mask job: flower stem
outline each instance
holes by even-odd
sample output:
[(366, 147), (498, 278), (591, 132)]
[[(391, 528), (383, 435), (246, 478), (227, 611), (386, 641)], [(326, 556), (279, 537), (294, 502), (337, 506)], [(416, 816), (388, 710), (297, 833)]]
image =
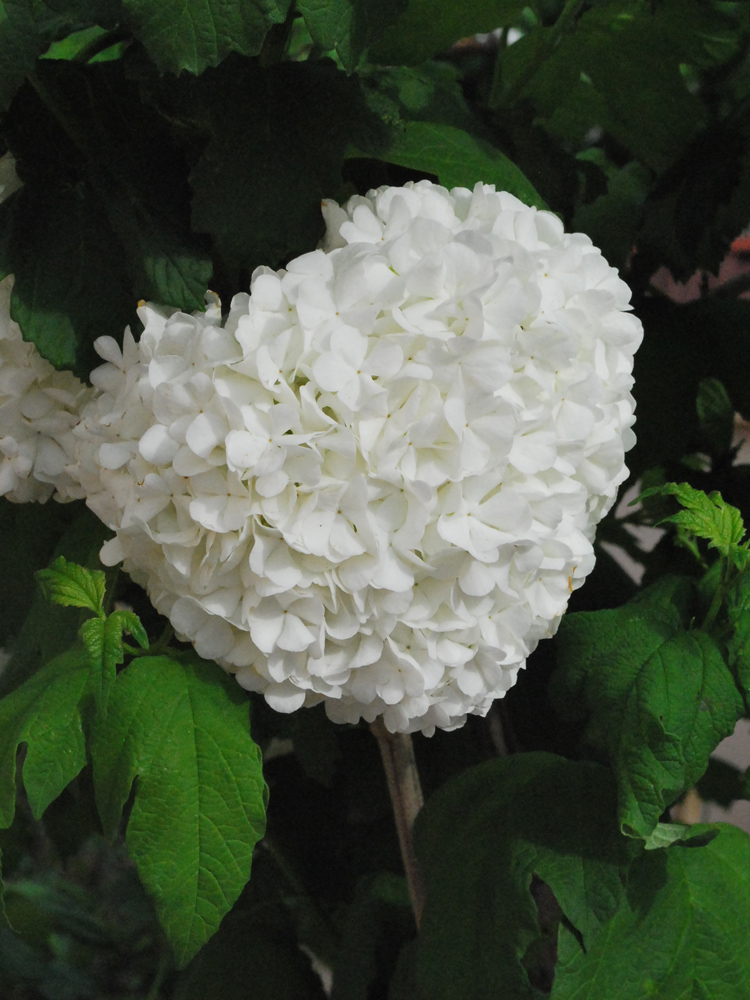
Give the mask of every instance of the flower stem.
[(423, 797), (410, 734), (389, 733), (380, 717), (371, 724), (371, 730), (378, 743), (386, 774), (409, 892), (416, 923), (419, 929), (425, 897), (424, 881), (414, 847), (412, 832), (416, 816), (423, 804)]

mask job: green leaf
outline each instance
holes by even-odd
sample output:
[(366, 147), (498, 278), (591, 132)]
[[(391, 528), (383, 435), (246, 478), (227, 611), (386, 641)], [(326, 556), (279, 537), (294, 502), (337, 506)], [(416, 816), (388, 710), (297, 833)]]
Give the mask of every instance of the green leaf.
[(106, 711), (110, 689), (115, 679), (117, 666), (124, 662), (124, 653), (122, 643), (123, 632), (128, 631), (135, 637), (142, 649), (148, 648), (148, 641), (146, 633), (137, 615), (131, 611), (117, 610), (106, 618), (89, 619), (81, 626), (81, 636), (89, 658), (91, 669), (91, 681), (97, 710)]
[(37, 57), (42, 55), (52, 42), (74, 30), (99, 23), (106, 24), (112, 13), (112, 4), (105, 0), (83, 0), (60, 5), (52, 0), (0, 0), (0, 111), (5, 110), (24, 78), (34, 70)]
[(737, 546), (746, 532), (740, 511), (736, 508), (726, 503), (717, 491), (707, 494), (685, 483), (668, 483), (645, 491), (641, 496), (645, 498), (655, 495), (675, 496), (684, 509), (673, 515), (665, 518), (659, 523), (674, 523), (681, 529), (699, 538), (708, 540), (710, 548), (716, 548), (724, 557), (728, 556), (730, 549)]
[(161, 72), (180, 73), (183, 69), (197, 75), (208, 67), (218, 65), (231, 51), (252, 57), (260, 52), (265, 36), (271, 26), (284, 21), (288, 4), (285, 0), (172, 0), (124, 0), (123, 5), (135, 33)]
[(558, 668), (553, 690), (563, 713), (576, 718), (590, 714), (585, 739), (608, 754), (618, 782), (619, 817), (622, 831), (629, 836), (650, 837), (664, 809), (704, 773), (711, 753), (722, 739), (732, 733), (743, 708), (733, 677), (714, 639), (699, 630), (686, 631), (677, 608), (644, 599), (617, 609), (568, 615), (561, 622), (558, 644)]
[(106, 585), (105, 573), (100, 570), (91, 570), (67, 560), (59, 555), (47, 569), (40, 570), (37, 575), (49, 599), (58, 605), (87, 608), (100, 617), (105, 616), (103, 607)]
[(623, 894), (622, 878), (635, 845), (618, 836), (615, 793), (610, 773), (594, 763), (574, 763), (545, 753), (527, 753), (484, 763), (467, 770), (437, 791), (419, 814), (415, 828), (416, 846), (427, 884), (426, 903), (418, 940), (417, 973), (421, 994), (434, 1000), (496, 1000), (499, 995), (525, 1000), (534, 996), (522, 959), (541, 937), (536, 904), (529, 890), (534, 873), (551, 888), (562, 911), (588, 943), (617, 909)]
[(325, 52), (334, 51), (338, 54), (345, 68), (350, 71), (355, 68), (363, 51), (379, 39), (390, 24), (394, 22), (407, 7), (409, 0), (297, 0), (297, 10), (302, 16), (315, 44)]
[(19, 744), (27, 743), (27, 751), (23, 767), (23, 782), (34, 817), (38, 819), (49, 805), (84, 767), (86, 758), (79, 704), (85, 692), (88, 672), (86, 657), (82, 650), (74, 649), (59, 656), (10, 694), (0, 700), (0, 827), (10, 827), (14, 817), (16, 789), (16, 755)]
[(675, 823), (658, 823), (653, 832), (644, 842), (645, 850), (651, 850), (667, 848), (676, 843), (692, 846), (702, 846), (719, 834), (719, 827), (715, 824), (698, 824), (690, 825)]
[(738, 682), (745, 698), (746, 703), (750, 705), (750, 573), (746, 572), (741, 575), (728, 595), (727, 604), (727, 615), (731, 628), (731, 632), (727, 640), (728, 656), (730, 665), (736, 671)]
[[(479, 181), (494, 184), (498, 190), (508, 191), (525, 203), (543, 209), (547, 207), (528, 179), (517, 166), (500, 151), (484, 140), (453, 126), (419, 121), (405, 123), (403, 130), (394, 132), (394, 139), (387, 151), (378, 153), (379, 157), (387, 162), (437, 176), (441, 184), (448, 188), (459, 186), (471, 188)], [(355, 149), (350, 149), (348, 157), (370, 155)]]
[(414, 65), (448, 48), (461, 39), (480, 33), (487, 33), (501, 27), (520, 23), (526, 4), (520, 0), (485, 0), (481, 5), (471, 0), (411, 0), (405, 13), (387, 30), (379, 43), (369, 54), (374, 62), (394, 65), (401, 64)]
[(261, 264), (276, 266), (295, 254), (314, 249), (324, 229), (320, 208), (321, 198), (336, 196), (342, 185), (341, 170), (347, 145), (352, 142), (366, 145), (382, 141), (386, 131), (380, 120), (366, 106), (357, 77), (348, 77), (328, 61), (277, 65), (266, 72), (232, 59), (210, 78), (209, 110), (213, 124), (213, 137), (192, 173), (194, 228), (212, 235), (221, 254), (229, 265), (251, 270)]
[[(2, 870), (0, 867), (0, 928), (7, 929), (12, 929), (7, 915), (5, 903), (4, 884), (2, 880)], [(0, 852), (0, 862), (2, 859), (2, 852)]]
[(712, 455), (720, 457), (726, 454), (731, 447), (734, 430), (735, 409), (722, 382), (714, 378), (706, 378), (699, 383), (696, 405), (702, 437), (711, 450)]
[(118, 675), (110, 693), (107, 716), (97, 724), (92, 750), (96, 799), (104, 828), (109, 837), (115, 833), (134, 781), (138, 778), (127, 828), (127, 844), (145, 886), (154, 897), (157, 913), (182, 967), (212, 935), (249, 878), (253, 847), (264, 833), (266, 795), (259, 750), (250, 737), (247, 699), (237, 684), (215, 665), (193, 660), (178, 661), (162, 656), (136, 659)]
[(594, 940), (586, 943), (586, 953), (568, 936), (561, 952), (550, 1000), (642, 1000), (689, 1000), (744, 1000), (750, 993), (750, 951), (747, 947), (747, 929), (750, 924), (750, 839), (744, 831), (720, 823), (721, 834), (705, 846), (688, 849), (676, 846), (666, 850), (649, 852), (633, 864), (628, 881), (627, 894), (617, 914)]

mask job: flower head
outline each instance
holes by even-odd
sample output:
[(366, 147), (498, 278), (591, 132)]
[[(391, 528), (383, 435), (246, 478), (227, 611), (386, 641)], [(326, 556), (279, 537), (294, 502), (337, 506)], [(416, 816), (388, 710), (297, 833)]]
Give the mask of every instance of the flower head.
[(192, 316), (143, 305), (144, 332), (137, 345), (128, 333), (122, 351), (111, 339), (97, 342), (106, 363), (91, 376), (100, 393), (83, 412), (77, 476), (91, 506), (117, 534), (102, 553), (106, 561), (120, 561), (201, 655), (216, 659), (281, 712), (323, 701), (332, 720), (353, 722), (382, 715), (393, 732), (455, 728), (507, 691), (539, 639), (554, 632), (569, 598), (593, 567), (593, 533), (627, 474), (623, 453), (633, 444), (632, 360), (643, 330), (629, 311), (629, 290), (584, 234), (565, 234), (559, 220), (487, 185), (451, 191), (424, 181), (352, 198), (344, 208), (326, 202), (327, 247), (294, 259), (284, 271), (256, 270), (250, 294), (236, 296), (223, 326), (218, 302)]

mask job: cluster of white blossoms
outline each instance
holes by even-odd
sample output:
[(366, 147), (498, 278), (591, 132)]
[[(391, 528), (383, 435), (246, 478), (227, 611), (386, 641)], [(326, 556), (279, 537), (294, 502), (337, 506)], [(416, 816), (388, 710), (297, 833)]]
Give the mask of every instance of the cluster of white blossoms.
[(633, 444), (632, 364), (643, 330), (629, 310), (629, 290), (584, 234), (565, 234), (560, 221), (486, 185), (451, 191), (424, 181), (323, 206), (328, 229), (324, 248), (293, 260), (284, 271), (256, 270), (250, 293), (235, 296), (225, 321), (215, 299), (203, 314), (189, 315), (142, 304), (140, 340), (100, 338), (96, 348), (106, 362), (90, 376), (95, 389), (76, 428), (76, 463), (67, 465), (59, 496), (81, 496), (116, 535), (102, 550), (103, 561), (122, 565), (202, 656), (216, 660), (276, 709), (287, 712), (324, 701), (330, 718), (343, 723), (383, 716), (388, 730), (405, 732), (455, 728), (508, 690), (540, 638), (554, 633), (571, 593), (594, 567), (593, 533), (627, 474), (623, 453)]
[[(69, 372), (59, 372), (41, 356), (34, 345), (23, 340), (20, 328), (10, 317), (10, 301), (14, 276), (8, 276), (0, 282), (0, 494), (15, 502), (46, 501), (56, 488), (72, 488), (75, 482), (66, 471), (75, 458), (76, 446), (73, 428), (79, 420), (82, 407), (91, 395), (91, 391)], [(20, 186), (12, 158), (7, 155), (0, 159), (0, 201), (4, 200)]]

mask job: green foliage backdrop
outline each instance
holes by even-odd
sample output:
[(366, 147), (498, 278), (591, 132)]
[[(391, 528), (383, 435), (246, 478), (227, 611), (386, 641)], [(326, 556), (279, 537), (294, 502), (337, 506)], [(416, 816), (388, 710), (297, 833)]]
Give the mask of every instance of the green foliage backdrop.
[[(319, 202), (427, 176), (447, 186), (493, 183), (588, 234), (629, 282), (646, 337), (636, 360), (637, 444), (628, 461), (642, 504), (613, 513), (599, 528), (597, 569), (573, 599), (556, 640), (541, 644), (516, 686), (485, 720), (471, 718), (463, 730), (414, 740), (427, 802), (415, 831), (428, 891), (424, 922), (416, 935), (376, 744), (365, 726), (333, 726), (320, 708), (279, 716), (173, 638), (137, 586), (97, 561), (105, 531), (82, 504), (17, 507), (0, 499), (0, 639), (11, 656), (0, 676), (0, 836), (5, 884), (0, 930), (0, 993), (22, 999), (311, 1000), (325, 995), (311, 961), (333, 971), (333, 1000), (537, 1000), (746, 999), (750, 994), (750, 837), (734, 827), (677, 824), (669, 811), (691, 787), (722, 804), (750, 796), (747, 775), (708, 759), (750, 707), (750, 573), (744, 522), (750, 514), (749, 467), (734, 464), (735, 413), (750, 415), (750, 280), (742, 274), (720, 288), (698, 278), (693, 302), (675, 303), (652, 280), (665, 267), (677, 281), (715, 273), (750, 218), (750, 4), (725, 0), (10, 0), (0, 0), (0, 153), (11, 152), (23, 186), (0, 206), (0, 277), (15, 274), (11, 314), (45, 358), (84, 377), (96, 362), (93, 340), (137, 328), (136, 305), (142, 298), (188, 311), (200, 309), (209, 288), (227, 302), (260, 263), (275, 267), (315, 247), (324, 233)], [(652, 552), (640, 549), (631, 528), (659, 523), (665, 532)], [(612, 559), (613, 544), (641, 565), (641, 586)]]

